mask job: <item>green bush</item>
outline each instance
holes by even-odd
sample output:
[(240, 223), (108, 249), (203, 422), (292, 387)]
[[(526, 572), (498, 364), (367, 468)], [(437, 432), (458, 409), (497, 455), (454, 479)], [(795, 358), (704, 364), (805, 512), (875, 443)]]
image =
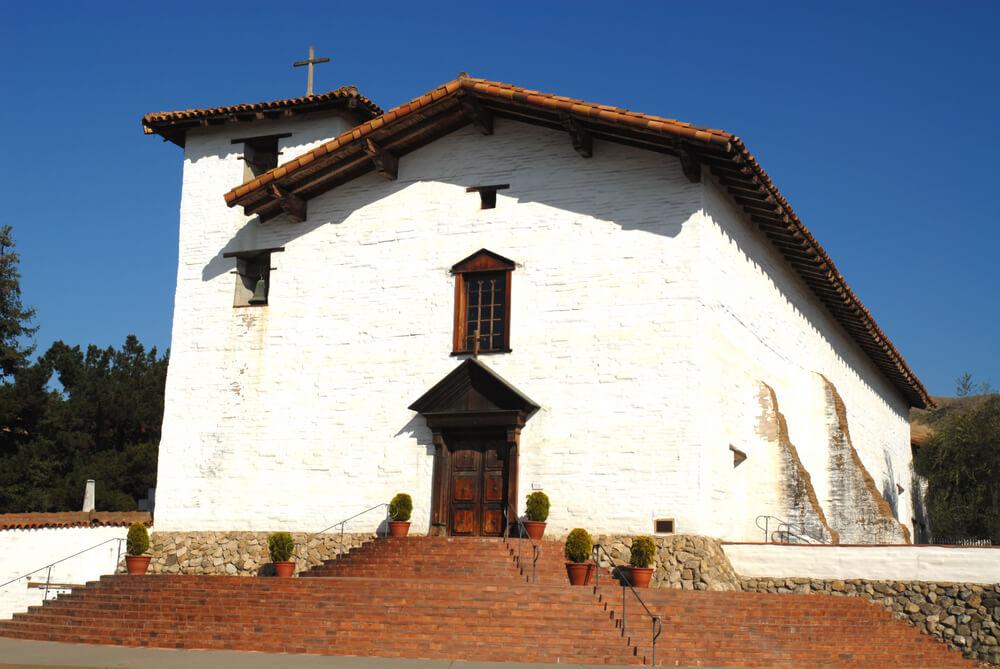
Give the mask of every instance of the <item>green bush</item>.
[(277, 532), (272, 534), (268, 538), (268, 548), (270, 557), (273, 562), (284, 562), (289, 561), (294, 552), (295, 546), (292, 536), (287, 532)]
[(652, 564), (656, 551), (656, 546), (653, 540), (647, 536), (639, 536), (634, 538), (632, 543), (629, 562), (630, 566), (641, 568), (647, 568)]
[(411, 496), (405, 493), (398, 493), (392, 499), (389, 506), (389, 514), (391, 519), (395, 521), (406, 521), (410, 520), (413, 506)]
[(127, 554), (133, 556), (138, 556), (144, 554), (149, 548), (150, 543), (147, 529), (144, 524), (136, 523), (130, 526), (127, 534), (126, 545)]
[(545, 522), (548, 518), (550, 506), (549, 498), (544, 492), (538, 491), (528, 495), (526, 503), (526, 516), (529, 521)]
[(575, 563), (584, 563), (590, 559), (593, 547), (591, 535), (585, 530), (581, 528), (576, 528), (571, 531), (568, 536), (565, 545), (564, 553), (566, 558)]

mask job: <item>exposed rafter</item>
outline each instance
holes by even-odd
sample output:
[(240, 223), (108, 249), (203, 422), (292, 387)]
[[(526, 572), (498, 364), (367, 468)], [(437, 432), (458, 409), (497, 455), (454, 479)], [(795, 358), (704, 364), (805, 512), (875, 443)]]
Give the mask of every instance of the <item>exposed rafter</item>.
[(581, 127), (578, 121), (568, 114), (563, 114), (560, 119), (563, 126), (569, 134), (574, 148), (581, 157), (590, 158), (593, 154), (593, 142), (591, 134)]
[(474, 127), (483, 135), (492, 135), (494, 130), (494, 117), (492, 112), (484, 107), (481, 103), (472, 96), (467, 94), (458, 96), (463, 113), (467, 116)]
[(375, 166), (376, 170), (390, 180), (395, 180), (398, 175), (398, 158), (390, 152), (378, 146), (371, 138), (366, 138), (364, 146), (364, 151), (371, 159)]
[(307, 201), (277, 184), (272, 183), (270, 189), (272, 194), (283, 212), (295, 222), (301, 222), (305, 220), (307, 216)]
[(699, 183), (701, 180), (701, 165), (681, 143), (678, 143), (675, 149), (676, 154), (680, 161), (684, 175), (692, 183)]

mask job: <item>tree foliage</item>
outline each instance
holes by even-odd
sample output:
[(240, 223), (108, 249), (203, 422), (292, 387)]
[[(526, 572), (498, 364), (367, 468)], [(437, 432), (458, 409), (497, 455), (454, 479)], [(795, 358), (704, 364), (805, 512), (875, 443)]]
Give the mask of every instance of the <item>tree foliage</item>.
[(990, 381), (974, 382), (972, 374), (966, 371), (956, 379), (956, 394), (959, 398), (977, 394), (987, 394), (993, 391)]
[(26, 365), (33, 350), (33, 345), (24, 341), (35, 333), (37, 328), (31, 325), (35, 314), (34, 309), (27, 308), (22, 304), (20, 284), (19, 257), (15, 251), (11, 225), (5, 225), (0, 228), (0, 377), (5, 378), (10, 376)]
[[(159, 442), (167, 359), (153, 348), (148, 353), (136, 337), (129, 335), (120, 349), (89, 346), (86, 350), (57, 341), (32, 364), (15, 373), (13, 381), (0, 386), (0, 513), (13, 512), (79, 510), (85, 481), (91, 477), (97, 481), (96, 507), (101, 510), (132, 510), (150, 487), (155, 487), (157, 447)], [(54, 380), (62, 387), (54, 390)]]
[(34, 310), (22, 305), (18, 264), (10, 226), (0, 227), (0, 513), (80, 510), (85, 482), (90, 477), (97, 481), (96, 505), (99, 510), (131, 510), (155, 483), (157, 451), (160, 436), (167, 359), (158, 355), (155, 348), (147, 352), (135, 336), (129, 335), (120, 349), (70, 346), (58, 340), (42, 355), (31, 363)]
[(966, 404), (959, 410), (950, 411), (934, 424), (935, 431), (928, 441), (917, 453), (914, 463), (916, 472), (928, 480), (927, 507), (932, 531), (936, 536), (988, 538), (995, 544), (1000, 544), (1000, 395), (986, 395)]

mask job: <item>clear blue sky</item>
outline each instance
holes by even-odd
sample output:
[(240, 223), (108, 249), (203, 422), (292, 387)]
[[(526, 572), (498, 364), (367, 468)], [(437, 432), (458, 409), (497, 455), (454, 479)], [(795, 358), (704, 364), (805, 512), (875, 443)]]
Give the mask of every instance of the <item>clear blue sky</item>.
[(218, 2), (161, 4), (96, 2), (11, 3), (0, 26), (0, 127), (4, 132), (0, 168), (1, 222), (13, 224), (22, 259), (24, 300), (38, 309), (40, 351), (57, 339), (80, 344), (119, 344), (132, 332), (148, 345), (169, 347), (176, 260), (182, 150), (141, 133), (142, 113), (289, 97), (304, 93), (305, 72), (290, 66), (312, 44), (333, 62), (317, 69), (317, 91), (352, 83), (386, 109), (466, 72), (479, 76), (729, 130), (744, 139), (931, 392), (950, 395), (962, 370), (1000, 386), (1000, 315), (996, 256), (1000, 241), (996, 152), (1000, 101), (999, 2), (786, 2), (458, 2)]

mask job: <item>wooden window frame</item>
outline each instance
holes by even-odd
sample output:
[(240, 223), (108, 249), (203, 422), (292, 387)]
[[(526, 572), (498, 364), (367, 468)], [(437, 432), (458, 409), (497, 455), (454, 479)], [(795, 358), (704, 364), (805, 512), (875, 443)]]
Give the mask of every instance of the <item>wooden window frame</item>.
[(452, 355), (470, 354), (475, 352), (465, 346), (469, 334), (467, 330), (466, 311), (467, 307), (466, 284), (470, 278), (487, 273), (502, 273), (505, 281), (504, 291), (503, 320), (504, 324), (501, 347), (478, 353), (482, 354), (511, 353), (510, 340), (512, 290), (512, 273), (515, 268), (515, 262), (486, 249), (480, 250), (457, 263), (450, 269), (455, 278), (455, 300), (453, 346)]

